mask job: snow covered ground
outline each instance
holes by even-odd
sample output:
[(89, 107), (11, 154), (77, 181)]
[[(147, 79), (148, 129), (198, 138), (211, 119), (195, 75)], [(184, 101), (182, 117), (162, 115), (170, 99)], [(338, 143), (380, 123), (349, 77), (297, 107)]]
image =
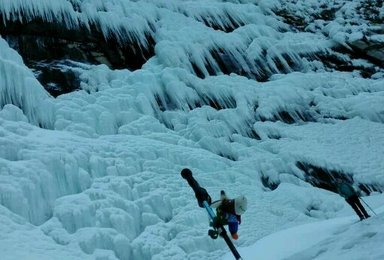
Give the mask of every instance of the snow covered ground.
[[(384, 196), (377, 194), (364, 198), (379, 215), (365, 221), (353, 224), (357, 219), (352, 210), (339, 195), (313, 186), (305, 181), (305, 174), (297, 168), (297, 162), (303, 162), (353, 175), (355, 182), (384, 186), (384, 84), (381, 68), (371, 77), (363, 78), (358, 71), (344, 72), (328, 69), (319, 62), (300, 55), (330, 51), (335, 44), (344, 44), (369, 27), (362, 18), (351, 24), (349, 13), (359, 1), (344, 4), (334, 22), (312, 22), (316, 32), (297, 32), (271, 13), (271, 7), (283, 4), (278, 1), (214, 1), (205, 7), (200, 1), (97, 1), (0, 1), (3, 16), (13, 13), (42, 16), (49, 20), (62, 13), (68, 24), (74, 26), (80, 21), (87, 23), (97, 18), (107, 31), (119, 32), (121, 20), (107, 20), (108, 12), (114, 18), (123, 17), (132, 10), (156, 25), (156, 54), (138, 71), (111, 70), (105, 65), (81, 65), (81, 90), (53, 98), (44, 89), (16, 51), (0, 37), (0, 260), (40, 260), (95, 259), (99, 260), (222, 259), (229, 251), (223, 241), (207, 237), (208, 221), (205, 211), (198, 207), (190, 188), (180, 176), (181, 169), (188, 167), (193, 171), (197, 180), (217, 199), (222, 188), (229, 196), (246, 195), (249, 203), (235, 244), (246, 259), (383, 259)], [(210, 75), (206, 64), (217, 65), (208, 51), (210, 47), (225, 49), (244, 68), (254, 61), (274, 74), (267, 82), (260, 82), (234, 73)], [(203, 26), (199, 19), (209, 14), (216, 21), (228, 22), (223, 13), (229, 14), (245, 25), (229, 34)], [(299, 8), (314, 11), (319, 1), (299, 1)], [(285, 60), (284, 52), (303, 68), (294, 72)], [(89, 12), (75, 13), (68, 2), (82, 4)], [(132, 27), (136, 36), (149, 28), (140, 23)], [(192, 62), (206, 77), (198, 77), (193, 71)], [(286, 113), (294, 122), (285, 122)], [(143, 9), (158, 18), (156, 22)], [(277, 64), (283, 67), (284, 73), (280, 73)]]
[[(268, 259), (272, 260), (287, 259), (349, 259), (382, 259), (384, 256), (384, 252), (381, 247), (384, 236), (382, 231), (384, 210), (383, 201), (383, 195), (377, 195), (364, 200), (369, 205), (375, 208), (373, 212), (367, 209), (372, 217), (364, 221), (357, 220), (356, 216), (344, 216), (297, 226), (279, 231), (262, 238), (253, 245), (247, 247), (237, 248), (243, 259)], [(224, 259), (233, 259), (233, 254), (228, 254)], [(349, 213), (344, 212), (343, 216)]]

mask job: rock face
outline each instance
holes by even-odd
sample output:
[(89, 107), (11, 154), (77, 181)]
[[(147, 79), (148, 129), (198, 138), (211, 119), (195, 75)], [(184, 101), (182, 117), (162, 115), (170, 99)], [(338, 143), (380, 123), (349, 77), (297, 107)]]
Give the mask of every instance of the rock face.
[[(4, 23), (0, 23), (0, 33), (9, 44), (13, 48), (23, 57), (25, 64), (35, 72), (37, 78), (50, 93), (51, 95), (56, 96), (65, 93), (71, 92), (79, 88), (80, 83), (75, 69), (71, 69), (68, 62), (65, 67), (65, 61), (76, 61), (91, 64), (105, 64), (112, 69), (121, 69), (126, 68), (132, 70), (139, 69), (154, 54), (153, 45), (153, 40), (149, 34), (146, 38), (149, 44), (145, 47), (137, 42), (121, 42), (112, 34), (107, 40), (95, 25), (89, 29), (81, 25), (78, 29), (68, 28), (61, 23), (54, 22), (50, 23), (37, 18), (26, 23), (18, 21), (7, 21)], [(4, 20), (2, 16), (0, 20)]]
[[(161, 22), (167, 15), (159, 15), (160, 11), (174, 12), (187, 17), (211, 30), (220, 31), (229, 36), (243, 30), (251, 24), (247, 24), (241, 15), (224, 10), (215, 14), (209, 8), (198, 15), (184, 6), (174, 10), (171, 6), (153, 6), (149, 14), (140, 11), (140, 5), (127, 1), (127, 9), (122, 11), (122, 16), (108, 16), (111, 6), (105, 3), (99, 3), (95, 10), (88, 8), (86, 4), (80, 1), (64, 1), (60, 4), (48, 3), (46, 7), (32, 1), (25, 7), (11, 3), (0, 9), (0, 34), (23, 57), (25, 64), (35, 72), (37, 78), (53, 96), (74, 91), (80, 87), (76, 66), (72, 61), (88, 64), (104, 64), (113, 69), (138, 70), (153, 56), (159, 41), (163, 40)], [(172, 44), (165, 44), (168, 49), (177, 46), (178, 55), (191, 58), (188, 65), (182, 64), (181, 68), (192, 68), (192, 73), (201, 78), (211, 75), (229, 74), (234, 73), (258, 81), (267, 81), (275, 73), (289, 73), (293, 71), (306, 71), (309, 65), (314, 70), (359, 71), (363, 77), (370, 77), (378, 72), (382, 73), (384, 65), (384, 44), (382, 23), (384, 19), (378, 9), (382, 5), (382, 1), (364, 2), (348, 8), (337, 2), (330, 6), (318, 3), (316, 8), (298, 11), (293, 0), (272, 8), (268, 13), (272, 12), (285, 24), (280, 26), (275, 22), (267, 25), (275, 28), (267, 33), (262, 30), (248, 31), (254, 33), (236, 49), (226, 42), (214, 41), (207, 39), (208, 43), (198, 42), (191, 42), (191, 46), (178, 46), (179, 39), (165, 39)], [(322, 34), (320, 40), (334, 41), (330, 47), (306, 46), (298, 51), (291, 45), (289, 36), (285, 33), (296, 33), (304, 38), (307, 33)], [(355, 24), (354, 15), (369, 25), (368, 30)], [(177, 58), (164, 58), (170, 62), (164, 66), (179, 66)], [(126, 8), (116, 4), (113, 10)], [(338, 27), (347, 29), (339, 33)], [(354, 16), (349, 16), (347, 12), (353, 12)], [(267, 17), (260, 13), (263, 20)], [(162, 55), (160, 48), (157, 54)]]
[(378, 41), (374, 41), (376, 40), (374, 38), (370, 38), (364, 37), (363, 39), (355, 41), (350, 44), (351, 47), (354, 51), (356, 53), (363, 58), (369, 59), (372, 62), (378, 65), (379, 66), (384, 66), (384, 37), (382, 42)]
[[(384, 29), (382, 26), (384, 19), (379, 10), (383, 7), (383, 1), (379, 0), (363, 1), (360, 3), (350, 3), (352, 6), (343, 6), (342, 2), (335, 2), (334, 5), (328, 6), (319, 2), (319, 6), (312, 10), (302, 10), (302, 12), (294, 12), (291, 5), (294, 5), (294, 1), (287, 1), (285, 6), (275, 9), (275, 13), (281, 17), (284, 21), (292, 26), (296, 30), (300, 32), (311, 32), (320, 31), (338, 43), (340, 37), (344, 38), (344, 42), (332, 48), (332, 52), (320, 53), (318, 56), (323, 64), (329, 69), (341, 71), (359, 71), (363, 77), (370, 77), (374, 74), (381, 71), (375, 66), (384, 67)], [(345, 31), (338, 31), (334, 29), (329, 29), (328, 26), (344, 16), (341, 25), (347, 25)], [(356, 30), (358, 26), (356, 19), (349, 17), (348, 12), (354, 12), (354, 17), (366, 22), (367, 27), (360, 31)], [(364, 60), (368, 63), (362, 66), (360, 60)]]

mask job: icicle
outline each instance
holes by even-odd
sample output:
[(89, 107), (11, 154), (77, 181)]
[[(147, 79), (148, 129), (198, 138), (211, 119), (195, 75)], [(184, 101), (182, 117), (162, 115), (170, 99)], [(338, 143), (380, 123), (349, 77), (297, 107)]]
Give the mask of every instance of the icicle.
[(35, 78), (31, 71), (25, 67), (19, 55), (9, 47), (7, 43), (0, 37), (0, 108), (7, 104), (12, 104), (20, 108), (27, 117), (30, 122), (34, 124), (39, 124), (45, 127), (51, 128), (53, 123), (53, 107), (49, 100), (50, 96)]

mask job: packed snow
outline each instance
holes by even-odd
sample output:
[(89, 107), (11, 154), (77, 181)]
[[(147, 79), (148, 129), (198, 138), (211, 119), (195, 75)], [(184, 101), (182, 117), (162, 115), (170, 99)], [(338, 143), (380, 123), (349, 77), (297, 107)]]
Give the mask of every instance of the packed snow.
[[(383, 259), (384, 253), (382, 250), (375, 250), (375, 248), (380, 248), (384, 233), (380, 231), (382, 224), (381, 218), (383, 217), (384, 209), (382, 201), (384, 197), (381, 195), (375, 195), (366, 200), (372, 206), (378, 207), (374, 212), (370, 211), (371, 215), (376, 216), (362, 222), (356, 221), (356, 217), (352, 216), (343, 216), (351, 212), (344, 211), (341, 216), (334, 218), (297, 226), (279, 231), (265, 237), (257, 241), (254, 245), (238, 249), (243, 259), (268, 259), (272, 260), (285, 259), (343, 259), (347, 260), (358, 259)], [(223, 260), (233, 259), (233, 255), (229, 254)]]
[[(239, 230), (239, 239), (234, 242), (245, 259), (383, 259), (384, 197), (377, 191), (363, 198), (377, 214), (361, 222), (341, 196), (327, 190), (316, 188), (305, 181), (305, 173), (298, 169), (296, 163), (303, 162), (353, 175), (355, 182), (384, 187), (384, 90), (383, 73), (379, 72), (371, 78), (364, 78), (357, 71), (347, 72), (326, 69), (321, 62), (311, 61), (303, 56), (330, 51), (337, 44), (343, 45), (361, 36), (361, 32), (369, 27), (363, 17), (353, 15), (358, 1), (298, 1), (294, 7), (287, 3), (286, 9), (297, 8), (298, 16), (316, 16), (316, 7), (331, 2), (338, 8), (337, 19), (330, 21), (316, 20), (309, 23), (306, 31), (295, 31), (273, 14), (272, 10), (286, 1), (167, 1), (77, 0), (65, 1), (0, 0), (0, 13), (5, 24), (7, 19), (27, 20), (35, 17), (62, 22), (69, 27), (98, 24), (106, 37), (112, 32), (123, 40), (136, 39), (146, 45), (144, 34), (150, 32), (156, 41), (155, 54), (139, 71), (111, 70), (106, 66), (81, 64), (81, 90), (52, 98), (35, 78), (18, 53), (0, 36), (0, 242), (1, 260), (46, 259), (144, 260), (149, 259), (233, 259), (222, 239), (213, 240), (207, 235), (208, 219), (204, 210), (198, 207), (192, 191), (179, 174), (184, 167), (190, 168), (199, 182), (216, 199), (223, 188), (231, 198), (242, 194), (247, 197), (249, 206)], [(210, 50), (221, 50), (245, 71), (265, 68), (273, 74), (265, 83), (235, 73), (223, 74)], [(228, 33), (209, 26), (215, 24), (222, 28), (241, 26)], [(301, 69), (293, 69), (285, 54)], [(197, 76), (193, 63), (205, 77)], [(276, 187), (266, 185), (262, 180), (266, 179)], [(208, 64), (218, 73), (209, 73)]]

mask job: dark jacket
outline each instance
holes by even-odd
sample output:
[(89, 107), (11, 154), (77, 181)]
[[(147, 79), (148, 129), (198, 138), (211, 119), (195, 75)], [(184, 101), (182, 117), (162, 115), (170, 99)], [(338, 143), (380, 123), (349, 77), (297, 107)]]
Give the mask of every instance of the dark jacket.
[(218, 217), (222, 220), (223, 224), (227, 224), (229, 222), (235, 222), (231, 216), (235, 216), (235, 217), (240, 225), (241, 221), (241, 216), (236, 214), (234, 208), (234, 199), (230, 199), (224, 198), (223, 199), (216, 201), (212, 202), (211, 207), (216, 208), (216, 212)]
[(337, 186), (337, 191), (340, 195), (346, 199), (347, 199), (353, 196), (357, 196), (358, 195), (354, 188), (350, 184), (346, 183), (339, 183)]

